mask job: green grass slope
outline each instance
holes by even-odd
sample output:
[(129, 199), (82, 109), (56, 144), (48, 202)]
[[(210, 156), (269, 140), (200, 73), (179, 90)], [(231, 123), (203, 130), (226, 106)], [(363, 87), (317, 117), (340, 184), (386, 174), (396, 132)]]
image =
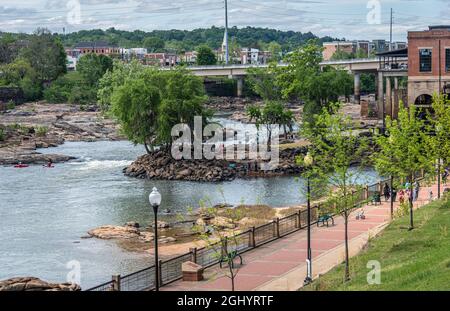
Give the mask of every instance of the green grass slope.
[[(351, 282), (343, 283), (344, 268), (342, 264), (321, 277), (305, 290), (341, 291), (369, 291), (373, 290), (392, 291), (413, 291), (450, 290), (450, 202), (437, 201), (423, 207), (415, 212), (415, 230), (408, 232), (409, 215), (396, 220), (379, 236), (371, 240), (367, 248), (357, 256), (350, 259)], [(373, 267), (367, 268), (368, 262), (374, 260), (378, 261), (381, 265), (381, 285), (368, 285), (367, 276)]]

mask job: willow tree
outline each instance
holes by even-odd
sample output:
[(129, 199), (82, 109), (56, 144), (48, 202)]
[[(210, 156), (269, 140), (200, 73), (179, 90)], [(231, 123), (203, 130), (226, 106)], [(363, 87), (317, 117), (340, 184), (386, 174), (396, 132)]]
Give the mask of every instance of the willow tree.
[[(423, 170), (427, 170), (431, 168), (433, 164), (432, 148), (429, 143), (430, 140), (428, 136), (429, 131), (425, 122), (416, 115), (416, 107), (413, 105), (407, 109), (401, 102), (397, 121), (388, 116), (386, 120), (386, 128), (385, 135), (381, 135), (376, 139), (379, 149), (373, 156), (377, 170), (381, 172), (387, 172), (391, 175), (407, 180), (410, 185), (415, 182), (417, 173)], [(410, 221), (410, 230), (414, 230), (413, 203), (413, 199), (411, 194), (409, 199)]]
[(168, 71), (163, 71), (152, 68), (142, 68), (138, 65), (133, 65), (122, 69), (128, 75), (123, 79), (116, 75), (116, 70), (102, 80), (103, 95), (102, 100), (105, 104), (111, 100), (111, 113), (119, 122), (123, 132), (129, 140), (137, 144), (144, 144), (149, 154), (155, 146), (163, 147), (169, 150), (172, 143), (171, 129), (178, 124), (186, 124), (194, 130), (194, 117), (201, 116), (205, 127), (213, 113), (204, 107), (206, 99), (204, 88), (201, 79), (192, 75), (184, 69), (179, 69)]
[(343, 216), (345, 228), (344, 234), (345, 244), (345, 281), (350, 280), (349, 265), (348, 222), (350, 213), (356, 203), (357, 195), (355, 195), (363, 159), (368, 147), (367, 139), (361, 136), (355, 131), (351, 118), (341, 113), (339, 104), (330, 104), (330, 108), (323, 108), (321, 113), (315, 116), (311, 122), (305, 122), (300, 133), (308, 139), (311, 144), (309, 148), (310, 155), (314, 160), (315, 174), (319, 174), (323, 180), (327, 180), (329, 188), (329, 202), (332, 202), (334, 212)]
[(143, 79), (135, 78), (125, 80), (125, 83), (115, 89), (111, 97), (112, 105), (112, 114), (117, 118), (120, 123), (122, 132), (129, 140), (135, 144), (143, 144), (149, 154), (152, 150), (152, 141), (155, 137), (157, 128), (156, 125), (158, 108), (161, 102), (159, 90), (154, 86), (145, 82)]

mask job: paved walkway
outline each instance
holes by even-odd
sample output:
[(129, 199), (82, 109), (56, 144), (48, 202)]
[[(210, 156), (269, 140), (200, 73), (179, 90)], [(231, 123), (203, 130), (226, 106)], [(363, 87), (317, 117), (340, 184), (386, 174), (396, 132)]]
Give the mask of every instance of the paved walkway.
[[(291, 291), (301, 289), (306, 273), (306, 251), (307, 245), (306, 230), (302, 230), (243, 254), (244, 263), (236, 278), (236, 290), (247, 291)], [(344, 219), (338, 216), (335, 220), (335, 226), (325, 227), (312, 227), (312, 238), (313, 274), (314, 278), (329, 271), (344, 260)], [(352, 213), (349, 222), (349, 246), (350, 256), (356, 255), (367, 243), (368, 239), (382, 231), (390, 221), (390, 202), (384, 202), (380, 205), (376, 206), (369, 205), (364, 207), (366, 220), (355, 220), (356, 212)], [(218, 291), (231, 290), (231, 280), (223, 276), (216, 266), (205, 271), (205, 281), (199, 282), (187, 282), (179, 281), (163, 287), (162, 290), (169, 291)], [(419, 199), (415, 204), (415, 209), (429, 203), (429, 188), (422, 187), (419, 195)], [(432, 186), (434, 196), (437, 196), (437, 186)], [(400, 203), (396, 202), (396, 209)]]

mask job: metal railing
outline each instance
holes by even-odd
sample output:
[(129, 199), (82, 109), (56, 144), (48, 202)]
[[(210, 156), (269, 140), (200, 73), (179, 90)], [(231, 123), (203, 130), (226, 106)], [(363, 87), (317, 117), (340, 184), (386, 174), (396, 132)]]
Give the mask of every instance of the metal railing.
[[(236, 251), (240, 254), (248, 251), (303, 229), (307, 227), (307, 210), (301, 210), (285, 217), (276, 219), (271, 222), (248, 230), (228, 239), (236, 243), (227, 243), (226, 247), (230, 250)], [(182, 263), (192, 261), (206, 268), (212, 267), (220, 262), (220, 256), (217, 251), (221, 248), (220, 241), (212, 246), (200, 248), (193, 248), (188, 252), (179, 256), (163, 261), (159, 261), (160, 281), (160, 287), (182, 279)], [(130, 291), (138, 291), (153, 290), (155, 287), (155, 265), (150, 267), (125, 276), (113, 276), (112, 280), (92, 288), (87, 291), (109, 291), (113, 290)], [(374, 194), (382, 195), (383, 186), (386, 182), (390, 186), (390, 178), (372, 185), (366, 186), (352, 192), (353, 201), (354, 205), (352, 209), (359, 208), (370, 201)], [(326, 202), (313, 205), (311, 208), (311, 225), (316, 225), (321, 212), (329, 213), (334, 208)], [(420, 179), (424, 177), (423, 171), (417, 178)]]

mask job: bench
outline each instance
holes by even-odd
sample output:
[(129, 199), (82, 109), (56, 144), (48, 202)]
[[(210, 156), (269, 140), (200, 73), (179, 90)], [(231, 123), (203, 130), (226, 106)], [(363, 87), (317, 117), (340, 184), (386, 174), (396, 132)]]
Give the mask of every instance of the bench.
[(329, 226), (329, 219), (330, 221), (331, 219), (333, 227), (335, 225), (333, 216), (328, 214), (327, 215), (323, 215), (318, 218), (317, 225), (318, 226), (319, 226), (321, 222), (323, 227), (324, 225), (325, 227), (325, 223), (328, 228)]
[(241, 256), (242, 255), (239, 255), (237, 251), (233, 251), (226, 255), (225, 255), (221, 257), (219, 262), (220, 268), (222, 268), (222, 264), (225, 263), (231, 263), (231, 267), (234, 268), (234, 260), (237, 258), (241, 259), (240, 260), (240, 265), (244, 264), (243, 263), (243, 260)]

